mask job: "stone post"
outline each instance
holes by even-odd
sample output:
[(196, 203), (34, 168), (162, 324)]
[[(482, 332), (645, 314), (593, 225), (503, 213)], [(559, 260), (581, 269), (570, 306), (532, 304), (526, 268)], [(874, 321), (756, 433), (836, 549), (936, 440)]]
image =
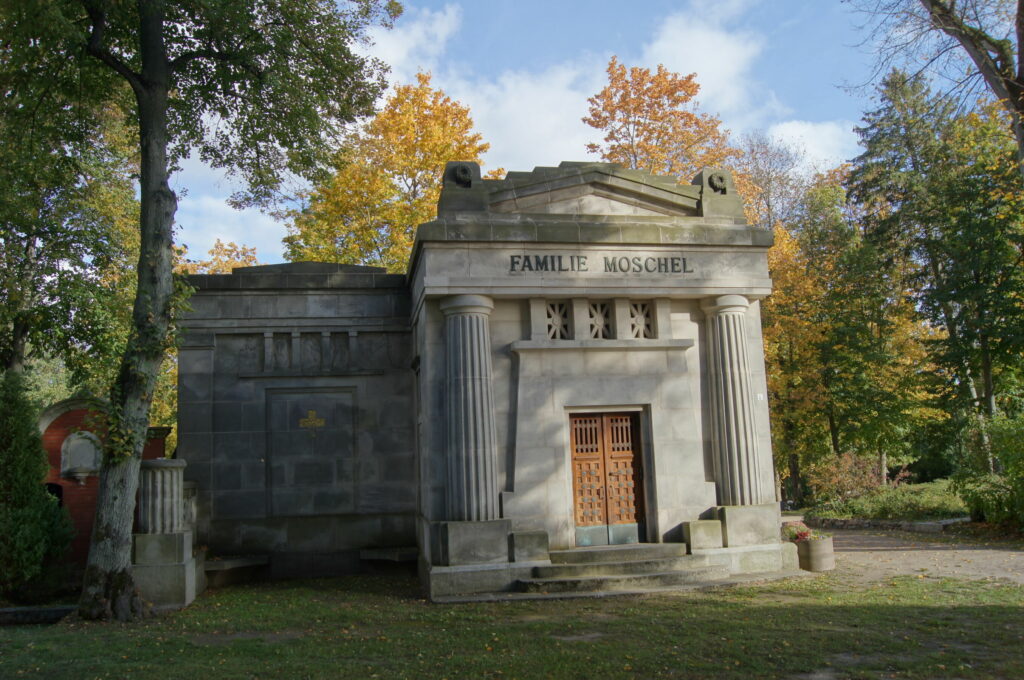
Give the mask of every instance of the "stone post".
[(484, 521), (499, 519), (497, 469), (497, 454), (492, 387), (492, 372), (489, 316), (494, 306), (491, 298), (480, 295), (456, 295), (441, 299), (440, 308), (445, 316), (447, 445), (447, 484), (446, 519), (450, 521)]
[(759, 505), (774, 499), (764, 498), (760, 476), (760, 465), (754, 421), (750, 371), (748, 357), (745, 315), (750, 303), (743, 295), (725, 295), (705, 300), (702, 306), (707, 315), (709, 375), (712, 400), (712, 440), (714, 456), (714, 474), (722, 506)]
[(183, 492), (185, 461), (178, 459), (157, 459), (142, 461), (140, 470), (138, 522), (136, 527), (139, 534), (169, 534), (184, 531), (184, 496)]
[(144, 598), (161, 607), (186, 607), (203, 588), (203, 560), (197, 561), (193, 553), (193, 541), (192, 532), (186, 522), (184, 502), (184, 473), (186, 461), (179, 459), (156, 459), (141, 461), (136, 532), (133, 536), (132, 571), (135, 582)]

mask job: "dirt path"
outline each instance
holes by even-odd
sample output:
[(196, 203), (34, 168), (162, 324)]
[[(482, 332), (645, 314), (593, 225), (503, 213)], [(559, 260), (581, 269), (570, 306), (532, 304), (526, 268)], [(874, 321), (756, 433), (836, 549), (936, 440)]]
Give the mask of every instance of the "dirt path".
[(1004, 579), (1024, 585), (1024, 551), (995, 544), (956, 543), (945, 539), (930, 540), (902, 533), (893, 533), (870, 530), (832, 530), (837, 560), (837, 572), (854, 580), (866, 583), (874, 582), (898, 575), (918, 575), (964, 579), (991, 580)]

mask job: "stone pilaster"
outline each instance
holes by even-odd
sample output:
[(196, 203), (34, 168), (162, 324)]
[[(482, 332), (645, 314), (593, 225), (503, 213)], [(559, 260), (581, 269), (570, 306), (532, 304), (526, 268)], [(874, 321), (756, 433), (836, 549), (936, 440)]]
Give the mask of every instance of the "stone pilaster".
[(478, 295), (457, 295), (441, 299), (440, 308), (445, 316), (447, 448), (447, 521), (484, 521), (499, 519), (497, 469), (497, 455), (492, 386), (492, 371), (489, 317), (494, 305), (489, 297)]
[(138, 521), (137, 528), (139, 533), (148, 534), (166, 534), (185, 531), (184, 516), (183, 474), (187, 461), (176, 459), (156, 459), (142, 461), (140, 471)]
[(709, 375), (712, 401), (712, 440), (715, 466), (714, 475), (722, 505), (756, 505), (774, 500), (763, 497), (756, 433), (755, 429), (746, 333), (746, 312), (750, 302), (743, 295), (725, 295), (706, 300), (702, 306), (707, 315)]

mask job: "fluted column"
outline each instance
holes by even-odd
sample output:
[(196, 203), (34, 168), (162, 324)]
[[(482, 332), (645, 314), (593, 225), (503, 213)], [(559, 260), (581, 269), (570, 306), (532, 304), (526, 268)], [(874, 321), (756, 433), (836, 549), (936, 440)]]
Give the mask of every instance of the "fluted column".
[(478, 295), (457, 295), (441, 299), (440, 308), (445, 316), (447, 446), (447, 519), (451, 521), (477, 521), (498, 519), (497, 455), (492, 385), (491, 346), (488, 322), (494, 304), (489, 297)]
[(720, 496), (720, 503), (724, 505), (754, 505), (769, 502), (763, 495), (754, 418), (746, 333), (746, 313), (750, 302), (742, 295), (724, 295), (706, 300), (703, 305), (707, 318), (709, 342), (708, 352), (712, 405), (714, 473)]
[(169, 534), (185, 531), (183, 504), (183, 474), (187, 461), (177, 459), (142, 460), (140, 472), (137, 533), (148, 534)]

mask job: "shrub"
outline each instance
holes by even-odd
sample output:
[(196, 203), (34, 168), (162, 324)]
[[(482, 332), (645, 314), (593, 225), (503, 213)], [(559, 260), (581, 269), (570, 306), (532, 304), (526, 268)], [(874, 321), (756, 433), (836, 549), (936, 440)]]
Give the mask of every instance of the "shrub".
[(808, 480), (816, 502), (836, 502), (862, 495), (880, 486), (880, 473), (878, 465), (873, 461), (852, 453), (844, 453), (837, 456), (828, 458), (811, 465), (808, 470)]
[(72, 535), (71, 525), (67, 513), (43, 485), (48, 466), (32, 408), (26, 398), (24, 382), (21, 375), (8, 371), (0, 379), (0, 591), (19, 601), (35, 601), (46, 598), (62, 586), (60, 572)]
[(990, 421), (988, 433), (993, 455), (998, 463), (998, 472), (979, 471), (977, 464), (962, 471), (955, 477), (954, 488), (967, 504), (973, 519), (1001, 523), (1011, 523), (1024, 526), (1024, 414), (1015, 417), (997, 416)]
[(892, 487), (882, 487), (856, 497), (843, 499), (823, 504), (807, 511), (807, 516), (822, 517), (877, 519), (923, 520), (959, 517), (967, 514), (968, 509), (952, 489), (948, 479), (922, 484), (908, 484)]

